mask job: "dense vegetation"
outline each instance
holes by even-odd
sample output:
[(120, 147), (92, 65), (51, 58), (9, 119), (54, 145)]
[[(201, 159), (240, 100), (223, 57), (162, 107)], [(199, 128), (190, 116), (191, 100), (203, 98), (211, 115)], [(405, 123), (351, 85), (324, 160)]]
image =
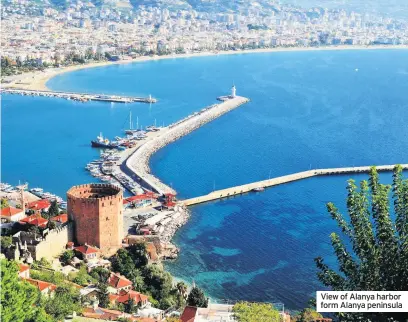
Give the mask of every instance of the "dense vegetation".
[(55, 293), (52, 297), (48, 297), (39, 293), (38, 289), (18, 277), (18, 266), (16, 262), (3, 259), (1, 261), (1, 321), (41, 322), (56, 321), (62, 321), (66, 316), (71, 315), (74, 311), (78, 313), (82, 310), (82, 303), (78, 289), (73, 283), (79, 284), (85, 286), (90, 283), (94, 283), (96, 279), (88, 275), (85, 266), (81, 267), (78, 273), (72, 273), (66, 276), (59, 272), (55, 272), (47, 269), (50, 264), (44, 259), (38, 262), (33, 263), (29, 273), (31, 278), (51, 283), (56, 285)]
[(130, 246), (126, 249), (120, 249), (112, 259), (112, 270), (121, 274), (128, 278), (133, 284), (135, 290), (151, 296), (150, 301), (161, 309), (166, 309), (172, 307), (184, 307), (186, 299), (184, 291), (187, 287), (181, 286), (173, 287), (173, 280), (171, 275), (158, 265), (154, 264), (149, 265), (147, 256), (146, 245), (142, 243), (138, 243)]
[[(332, 218), (336, 220), (344, 235), (349, 240), (343, 241), (337, 233), (330, 234), (332, 244), (339, 266), (339, 272), (328, 267), (320, 256), (314, 260), (319, 270), (318, 277), (323, 284), (336, 291), (408, 291), (408, 179), (403, 179), (401, 166), (395, 166), (392, 185), (380, 184), (376, 167), (371, 167), (369, 181), (361, 181), (359, 189), (356, 185), (354, 180), (348, 180), (348, 186), (347, 207), (350, 220), (346, 220), (332, 203), (327, 203), (327, 208)], [(339, 317), (341, 321), (359, 320), (366, 321), (402, 321), (407, 318), (407, 313), (342, 313)], [(392, 199), (394, 214), (390, 209), (390, 195), (392, 191)], [(351, 250), (347, 248), (348, 242), (351, 246)]]
[(2, 259), (0, 267), (1, 271), (1, 321), (8, 322), (10, 321), (17, 322), (51, 321), (51, 317), (47, 316), (45, 312), (44, 307), (35, 305), (40, 297), (38, 292), (35, 287), (26, 282), (23, 281), (18, 278), (18, 266), (15, 262)]
[(314, 309), (310, 308), (306, 308), (299, 313), (292, 316), (291, 317), (291, 322), (315, 322), (317, 318), (318, 319), (319, 319), (323, 317), (320, 313), (316, 312)]
[(234, 317), (241, 322), (280, 322), (281, 320), (278, 311), (274, 308), (272, 304), (262, 303), (257, 303), (239, 302), (233, 306)]
[(204, 292), (200, 289), (197, 287), (193, 287), (188, 296), (187, 300), (187, 304), (190, 306), (203, 307), (207, 307), (208, 305), (208, 298), (206, 298)]
[(67, 284), (62, 282), (58, 284), (53, 297), (45, 297), (33, 286), (23, 280), (18, 278), (18, 265), (13, 261), (1, 260), (1, 320), (6, 322), (10, 321), (33, 322), (44, 322), (61, 320), (66, 316), (76, 311), (80, 312), (80, 300), (79, 291), (73, 287)]

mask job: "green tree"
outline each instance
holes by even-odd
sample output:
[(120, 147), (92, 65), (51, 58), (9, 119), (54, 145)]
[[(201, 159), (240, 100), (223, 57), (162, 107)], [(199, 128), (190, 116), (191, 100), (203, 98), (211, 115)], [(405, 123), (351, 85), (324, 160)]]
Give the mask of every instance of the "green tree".
[(238, 321), (243, 322), (280, 322), (280, 318), (279, 313), (271, 304), (263, 303), (257, 303), (239, 302), (233, 306), (233, 310), (234, 316)]
[(38, 235), (42, 234), (41, 233), (41, 232), (40, 228), (34, 225), (30, 225), (27, 230), (28, 232)]
[(106, 283), (108, 280), (110, 275), (110, 271), (105, 268), (98, 266), (91, 271), (90, 274), (93, 278), (97, 280), (101, 283)]
[(65, 283), (66, 279), (65, 275), (63, 273), (59, 272), (45, 270), (41, 271), (33, 269), (35, 266), (34, 262), (30, 271), (30, 274), (31, 278), (40, 280), (44, 281), (58, 285), (61, 285)]
[(90, 284), (96, 282), (96, 281), (93, 277), (89, 275), (87, 271), (87, 267), (85, 265), (81, 265), (81, 266), (74, 279), (73, 278), (73, 282), (82, 286), (86, 286)]
[(40, 266), (47, 268), (52, 268), (52, 266), (50, 262), (44, 257), (43, 256), (37, 264)]
[(147, 247), (145, 243), (136, 243), (130, 246), (129, 246), (127, 250), (133, 261), (135, 266), (138, 268), (146, 266), (148, 263), (147, 251)]
[(52, 316), (57, 320), (63, 320), (66, 316), (72, 314), (75, 310), (75, 312), (79, 312), (81, 308), (80, 305), (80, 295), (78, 290), (68, 285), (62, 285), (57, 287), (55, 291), (55, 295), (47, 300), (45, 304), (45, 311)]
[(72, 250), (67, 250), (60, 256), (60, 260), (64, 265), (68, 265), (69, 263), (75, 255), (74, 251)]
[(295, 321), (298, 322), (313, 322), (317, 319), (322, 318), (322, 315), (314, 310), (310, 308), (305, 308), (305, 309), (301, 311), (298, 315), (295, 316)]
[(100, 307), (107, 308), (109, 305), (110, 304), (109, 299), (109, 294), (108, 287), (106, 283), (98, 283), (97, 288), (98, 286), (99, 291), (97, 297), (98, 297), (99, 305)]
[(52, 230), (56, 228), (56, 224), (55, 221), (53, 221), (49, 220), (47, 224), (47, 228), (51, 230)]
[(125, 303), (125, 312), (131, 314), (137, 312), (137, 305), (136, 307), (135, 303), (133, 299), (129, 299), (127, 303)]
[(48, 210), (48, 218), (51, 218), (55, 216), (59, 215), (59, 210), (58, 205), (56, 200), (53, 200), (51, 203), (51, 204)]
[(3, 198), (1, 200), (1, 209), (9, 207), (9, 204), (7, 199)]
[(116, 255), (113, 257), (112, 262), (112, 268), (114, 271), (126, 276), (126, 272), (127, 272), (131, 271), (134, 267), (133, 261), (131, 257), (126, 249), (119, 249)]
[(12, 237), (10, 236), (1, 236), (1, 249), (3, 250), (9, 248), (12, 244)]
[(167, 309), (166, 305), (162, 305), (161, 301), (170, 296), (172, 289), (172, 278), (170, 274), (162, 269), (156, 265), (149, 265), (144, 268), (142, 272), (144, 277), (144, 281), (146, 286), (146, 291), (151, 294), (154, 298), (160, 302), (160, 308)]
[(181, 281), (177, 283), (176, 287), (180, 295), (184, 297), (186, 299), (187, 299), (188, 291), (187, 285), (182, 281)]
[[(39, 298), (39, 294), (36, 288), (24, 281), (18, 278), (18, 273), (19, 269), (16, 262), (2, 259), (0, 264), (1, 276), (1, 321), (7, 322), (40, 321), (48, 322), (51, 319), (46, 315), (41, 307), (36, 307), (35, 304)], [(37, 319), (38, 317), (42, 319)]]
[(187, 300), (187, 304), (190, 306), (203, 307), (207, 307), (208, 305), (208, 300), (205, 296), (204, 292), (199, 288), (197, 287), (193, 287), (188, 296)]
[(128, 272), (127, 278), (131, 281), (135, 290), (140, 292), (144, 291), (145, 287), (144, 279), (141, 273), (141, 271), (135, 268)]
[[(336, 220), (344, 236), (349, 239), (352, 250), (351, 252), (336, 232), (330, 235), (333, 248), (339, 264), (339, 272), (328, 267), (320, 256), (315, 259), (318, 270), (318, 278), (325, 285), (336, 291), (408, 291), (408, 180), (402, 178), (402, 168), (398, 165), (394, 170), (392, 189), (392, 197), (395, 214), (395, 223), (390, 214), (390, 192), (392, 188), (388, 185), (380, 184), (376, 167), (371, 167), (369, 181), (361, 181), (359, 190), (352, 179), (348, 181), (347, 209), (350, 219), (348, 223), (332, 203), (328, 203), (327, 208), (332, 218)], [(403, 313), (343, 313), (338, 317), (345, 321), (360, 319), (361, 320), (379, 320), (383, 321), (402, 320)]]

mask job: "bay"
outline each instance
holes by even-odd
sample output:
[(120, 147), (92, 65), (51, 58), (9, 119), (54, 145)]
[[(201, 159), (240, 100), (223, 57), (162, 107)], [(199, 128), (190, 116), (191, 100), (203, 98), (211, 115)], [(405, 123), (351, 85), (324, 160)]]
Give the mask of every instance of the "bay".
[[(406, 50), (374, 50), (344, 51), (285, 52), (173, 59), (82, 70), (57, 76), (46, 84), (53, 89), (60, 90), (146, 96), (150, 94), (160, 100), (157, 104), (110, 104), (93, 102), (83, 103), (47, 98), (2, 95), (2, 180), (15, 184), (21, 180), (63, 196), (72, 185), (95, 181), (84, 169), (85, 164), (98, 156), (98, 152), (88, 142), (101, 132), (112, 138), (128, 127), (129, 111), (144, 127), (154, 122), (168, 124), (215, 102), (215, 98), (228, 92), (232, 84), (236, 85), (238, 94), (250, 98), (251, 102), (242, 106), (159, 151), (151, 160), (152, 172), (177, 190), (180, 198), (197, 196), (218, 189), (314, 168), (320, 168), (380, 164), (406, 163), (408, 104), (408, 56)], [(332, 200), (341, 210), (345, 210), (345, 186), (348, 175), (310, 179), (272, 188), (264, 192), (193, 207), (191, 220), (176, 235), (175, 242), (182, 249), (179, 259), (165, 266), (176, 276), (198, 284), (214, 299), (278, 301), (293, 309), (301, 309), (321, 286), (317, 280), (313, 258), (322, 254), (331, 265), (335, 266), (328, 235), (337, 228), (326, 212), (325, 203)], [(356, 180), (366, 179), (366, 175), (357, 175)], [(391, 175), (383, 175), (384, 180), (390, 182)]]

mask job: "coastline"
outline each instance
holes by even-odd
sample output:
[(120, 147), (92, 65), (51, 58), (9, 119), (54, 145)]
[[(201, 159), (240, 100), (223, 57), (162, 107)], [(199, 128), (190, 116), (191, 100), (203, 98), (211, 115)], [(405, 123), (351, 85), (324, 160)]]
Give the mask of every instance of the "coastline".
[[(186, 249), (181, 249), (182, 251), (186, 251)], [(168, 269), (170, 268), (166, 267), (167, 270), (170, 270)], [(182, 247), (181, 244), (180, 246)], [(331, 54), (331, 53), (330, 52), (330, 54)], [(255, 59), (255, 56), (254, 57)], [(177, 58), (177, 57), (176, 56), (176, 58)], [(176, 243), (176, 245), (177, 245), (177, 244)]]
[(15, 88), (33, 90), (51, 90), (45, 85), (48, 81), (58, 75), (84, 69), (114, 65), (127, 64), (168, 59), (188, 58), (224, 55), (252, 54), (261, 53), (286, 52), (308, 51), (355, 50), (370, 50), (393, 49), (408, 49), (408, 45), (383, 45), (363, 46), (342, 45), (338, 46), (312, 47), (281, 47), (261, 49), (257, 49), (233, 51), (205, 52), (184, 54), (175, 54), (159, 56), (141, 56), (134, 59), (115, 61), (109, 61), (101, 62), (57, 68), (50, 68), (43, 71), (38, 71), (17, 75), (7, 76), (3, 78), (6, 82), (1, 84), (3, 88)]

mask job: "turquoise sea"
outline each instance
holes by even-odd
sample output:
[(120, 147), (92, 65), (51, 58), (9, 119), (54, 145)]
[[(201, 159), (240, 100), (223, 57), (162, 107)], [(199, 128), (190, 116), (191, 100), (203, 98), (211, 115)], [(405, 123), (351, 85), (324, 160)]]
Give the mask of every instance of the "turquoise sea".
[[(170, 123), (215, 102), (215, 97), (227, 93), (234, 82), (238, 93), (251, 99), (250, 103), (244, 105), (161, 150), (151, 160), (152, 172), (179, 191), (179, 198), (192, 197), (222, 188), (314, 168), (401, 163), (407, 163), (408, 131), (406, 124), (408, 117), (408, 56), (406, 50), (288, 52), (236, 55), (164, 60), (83, 70), (58, 76), (46, 84), (52, 89), (116, 94), (151, 95), (159, 99), (157, 105), (131, 104), (81, 103), (57, 99), (2, 95), (2, 180), (14, 184), (21, 180), (61, 195), (72, 185), (94, 181), (83, 169), (87, 162), (97, 157), (97, 151), (90, 148), (90, 141), (101, 131), (111, 138), (127, 128), (129, 110), (144, 125)], [(272, 188), (263, 192), (192, 207), (192, 218), (177, 234), (174, 240), (181, 249), (180, 259), (165, 265), (175, 276), (203, 287), (208, 295), (216, 299), (278, 301), (293, 309), (304, 307), (313, 292), (323, 287), (317, 282), (313, 258), (322, 254), (330, 264), (335, 265), (328, 236), (337, 227), (326, 213), (325, 203), (332, 200), (343, 211), (347, 176), (335, 176), (310, 179)], [(355, 175), (356, 180), (365, 179), (366, 175)], [(391, 181), (391, 175), (382, 175), (385, 181)]]

